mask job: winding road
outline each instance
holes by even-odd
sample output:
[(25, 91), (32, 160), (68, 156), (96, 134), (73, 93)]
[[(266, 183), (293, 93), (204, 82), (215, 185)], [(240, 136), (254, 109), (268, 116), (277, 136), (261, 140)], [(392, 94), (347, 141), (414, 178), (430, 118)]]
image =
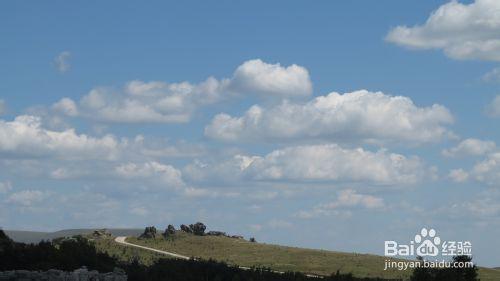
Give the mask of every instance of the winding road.
[(125, 241), (127, 237), (123, 236), (120, 236), (115, 238), (115, 242), (116, 242), (123, 245), (130, 246), (147, 250), (162, 254), (171, 256), (177, 258), (188, 260), (191, 258), (186, 256), (170, 252), (160, 250), (135, 244), (129, 243)]

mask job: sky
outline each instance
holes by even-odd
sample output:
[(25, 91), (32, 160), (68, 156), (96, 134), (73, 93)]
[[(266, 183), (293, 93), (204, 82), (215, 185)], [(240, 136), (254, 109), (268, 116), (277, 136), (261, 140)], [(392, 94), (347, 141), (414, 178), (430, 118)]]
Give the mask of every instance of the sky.
[(492, 0), (461, 1), (382, 1), (151, 1), (146, 4), (132, 1), (84, 1), (70, 4), (66, 1), (5, 1), (0, 4), (0, 227), (7, 229), (48, 231), (88, 227), (140, 227), (155, 225), (162, 230), (169, 224), (204, 222), (209, 229), (244, 235), (268, 243), (383, 255), (385, 240), (410, 241), (423, 227), (435, 229), (442, 240), (472, 241), (474, 260), (482, 266), (499, 266), (500, 230), (500, 100), (500, 2)]

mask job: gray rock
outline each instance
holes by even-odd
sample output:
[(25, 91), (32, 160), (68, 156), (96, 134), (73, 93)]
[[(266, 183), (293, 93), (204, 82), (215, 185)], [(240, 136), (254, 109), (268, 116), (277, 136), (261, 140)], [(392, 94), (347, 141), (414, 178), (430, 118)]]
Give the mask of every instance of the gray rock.
[(213, 236), (227, 236), (225, 232), (219, 231), (210, 231), (206, 233), (206, 235)]
[(143, 233), (143, 234), (140, 235), (139, 238), (148, 239), (155, 238), (157, 234), (157, 231), (155, 227), (153, 226), (149, 226), (151, 227), (146, 227)]
[(168, 225), (168, 226), (163, 234), (164, 237), (169, 237), (175, 234), (176, 230), (174, 226), (172, 225)]
[(194, 224), (191, 224), (189, 227), (191, 230), (193, 234), (201, 236), (205, 234), (206, 227), (203, 223), (199, 222), (198, 222)]
[(183, 224), (181, 225), (180, 226), (181, 231), (183, 231), (187, 233), (192, 233), (192, 229), (186, 225)]

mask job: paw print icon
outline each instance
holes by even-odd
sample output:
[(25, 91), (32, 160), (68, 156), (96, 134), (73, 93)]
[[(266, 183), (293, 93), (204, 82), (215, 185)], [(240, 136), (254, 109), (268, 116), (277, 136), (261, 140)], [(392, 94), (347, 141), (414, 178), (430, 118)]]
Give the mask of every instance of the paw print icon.
[(433, 229), (428, 230), (427, 228), (422, 228), (419, 234), (416, 235), (414, 240), (416, 244), (420, 244), (416, 250), (417, 255), (422, 256), (436, 256), (439, 254), (439, 250), (438, 246), (441, 244), (441, 240), (439, 236), (436, 236), (436, 231)]

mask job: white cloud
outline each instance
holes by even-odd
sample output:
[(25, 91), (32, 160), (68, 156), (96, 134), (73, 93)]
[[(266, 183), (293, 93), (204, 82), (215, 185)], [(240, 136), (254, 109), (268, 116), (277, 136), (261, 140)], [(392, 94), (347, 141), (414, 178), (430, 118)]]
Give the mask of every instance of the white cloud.
[(150, 138), (146, 139), (143, 135), (139, 135), (135, 137), (133, 144), (135, 148), (143, 155), (148, 157), (157, 158), (188, 158), (201, 156), (207, 153), (207, 149), (203, 144), (195, 143), (190, 143), (183, 141), (177, 141), (174, 143), (164, 139), (158, 139)]
[(486, 73), (482, 76), (482, 80), (486, 82), (500, 82), (500, 68), (498, 67), (497, 67)]
[(7, 193), (11, 191), (12, 190), (12, 186), (10, 182), (8, 181), (4, 182), (0, 182), (0, 194), (5, 193)]
[(456, 59), (475, 59), (496, 61), (500, 61), (500, 34), (497, 32), (500, 27), (500, 2), (496, 0), (477, 0), (469, 4), (463, 4), (456, 1), (451, 1), (441, 6), (433, 12), (423, 25), (416, 25), (412, 27), (402, 26), (398, 26), (390, 31), (386, 38), (390, 42), (416, 49), (442, 49), (447, 56)]
[(462, 141), (456, 146), (452, 148), (443, 150), (442, 153), (445, 156), (449, 157), (472, 156), (477, 156), (484, 155), (495, 150), (496, 146), (495, 142), (491, 141), (485, 141), (473, 138), (469, 138)]
[(230, 89), (236, 92), (246, 94), (256, 94), (267, 98), (272, 97), (285, 98), (306, 97), (312, 95), (312, 84), (307, 70), (303, 67), (294, 64), (285, 68), (279, 64), (269, 64), (258, 59), (248, 61), (239, 66), (234, 73), (229, 85)]
[(274, 151), (264, 156), (249, 156), (237, 155), (230, 159), (209, 164), (200, 162), (196, 162), (187, 166), (184, 170), (187, 177), (191, 180), (197, 182), (211, 182), (215, 181), (238, 182), (247, 180), (254, 181), (282, 181), (307, 182), (311, 181), (320, 182), (365, 182), (380, 185), (413, 184), (419, 182), (433, 173), (422, 162), (418, 157), (407, 157), (399, 154), (389, 153), (384, 150), (372, 152), (360, 148), (356, 149), (345, 149), (331, 143), (330, 145), (316, 145), (288, 147)]
[(462, 203), (465, 209), (472, 214), (482, 218), (486, 216), (492, 216), (496, 219), (500, 213), (500, 194), (495, 190), (487, 190), (481, 194), (474, 200)]
[(460, 183), (467, 181), (469, 177), (469, 173), (462, 169), (454, 169), (449, 172), (448, 176), (451, 180), (455, 182)]
[(436, 104), (429, 107), (417, 107), (408, 97), (386, 95), (380, 92), (375, 93), (362, 90), (342, 95), (334, 92), (326, 96), (320, 96), (304, 104), (285, 102), (277, 106), (265, 108), (256, 105), (252, 107), (241, 117), (232, 117), (226, 114), (218, 114), (205, 129), (205, 135), (211, 138), (226, 141), (284, 140), (303, 139), (325, 139), (339, 141), (361, 141), (367, 143), (377, 143), (392, 142), (417, 144), (438, 141), (453, 134), (444, 126), (453, 123), (453, 118), (447, 108)]
[(487, 106), (486, 110), (487, 114), (492, 117), (500, 117), (500, 94), (493, 99), (493, 101)]
[(182, 179), (182, 172), (172, 166), (163, 164), (153, 161), (149, 162), (143, 163), (142, 164), (130, 163), (125, 164), (115, 167), (115, 171), (117, 175), (123, 178), (128, 179), (148, 179), (152, 180), (157, 179), (161, 182), (159, 183), (166, 185), (166, 187), (183, 187), (184, 183)]
[(442, 208), (440, 211), (461, 219), (462, 221), (465, 217), (470, 216), (475, 218), (475, 222), (492, 219), (496, 222), (500, 213), (500, 194), (498, 190), (489, 189), (480, 193), (473, 197), (468, 199), (461, 202), (451, 204), (445, 208)]
[(54, 59), (54, 63), (56, 67), (59, 72), (63, 73), (67, 72), (70, 68), (69, 60), (71, 56), (71, 53), (67, 51), (63, 51)]
[(336, 215), (344, 215), (343, 210), (350, 208), (380, 209), (385, 208), (385, 204), (383, 199), (375, 196), (357, 193), (355, 190), (350, 189), (346, 189), (339, 192), (336, 200), (332, 202), (318, 205), (310, 210), (301, 211), (296, 215), (300, 218), (304, 218), (304, 219), (317, 217), (321, 216)]
[[(58, 180), (76, 179), (77, 178), (89, 177), (96, 178), (98, 174), (102, 174), (100, 172), (89, 170), (84, 164), (80, 162), (76, 167), (67, 168), (65, 167), (60, 167), (53, 170), (49, 173), (50, 178)], [(99, 169), (94, 166), (95, 170)], [(92, 160), (93, 162), (96, 160)]]
[(209, 78), (200, 84), (191, 84), (187, 82), (169, 84), (155, 81), (151, 82), (133, 81), (128, 83), (123, 90), (123, 92), (114, 92), (110, 89), (102, 88), (98, 88), (94, 89), (80, 100), (80, 110), (85, 117), (97, 119), (112, 122), (134, 123), (147, 122), (172, 123), (183, 123), (189, 121), (192, 114), (198, 107), (220, 101), (222, 97), (223, 82), (220, 82), (213, 78)]
[(494, 185), (500, 187), (500, 152), (496, 152), (494, 153), (490, 153), (486, 158), (486, 159), (480, 162), (475, 165), (470, 173), (477, 181), (483, 182), (489, 185)]
[(472, 168), (468, 170), (460, 169), (451, 170), (448, 176), (451, 179), (456, 182), (463, 182), (469, 180), (474, 180), (478, 182), (483, 183), (490, 186), (496, 187), (500, 187), (500, 152), (497, 150), (487, 154), (484, 159), (476, 163)]
[(2, 99), (0, 99), (0, 115), (2, 115), (6, 113), (6, 104), (4, 100)]
[(13, 121), (8, 122), (0, 119), (0, 153), (24, 156), (38, 156), (53, 155), (67, 159), (72, 158), (107, 158), (109, 159), (115, 157), (119, 144), (113, 136), (107, 135), (101, 138), (94, 138), (83, 134), (77, 135), (74, 129), (70, 129), (62, 131), (54, 131), (43, 128), (39, 117), (25, 115), (16, 117)]
[(123, 89), (116, 91), (112, 89), (100, 87), (92, 89), (89, 93), (81, 98), (78, 104), (69, 98), (64, 98), (52, 106), (55, 109), (70, 116), (79, 116), (110, 122), (135, 123), (155, 122), (160, 123), (184, 123), (190, 121), (193, 113), (201, 107), (219, 102), (230, 97), (241, 95), (256, 95), (262, 98), (290, 98), (307, 96), (313, 92), (308, 72), (305, 68), (295, 65), (283, 67), (278, 64), (268, 64), (259, 60), (252, 60), (244, 63), (236, 69), (232, 78), (219, 80), (211, 77), (198, 84), (193, 84), (188, 82), (174, 83), (169, 83), (158, 81), (147, 82), (135, 80), (126, 84)]
[(7, 198), (7, 202), (16, 204), (24, 206), (30, 206), (35, 203), (42, 201), (46, 198), (47, 194), (41, 191), (37, 190), (23, 190), (25, 191), (20, 191), (12, 194)]
[(76, 116), (78, 115), (78, 111), (76, 103), (72, 100), (68, 98), (63, 98), (52, 106), (53, 109), (64, 114), (68, 116)]

